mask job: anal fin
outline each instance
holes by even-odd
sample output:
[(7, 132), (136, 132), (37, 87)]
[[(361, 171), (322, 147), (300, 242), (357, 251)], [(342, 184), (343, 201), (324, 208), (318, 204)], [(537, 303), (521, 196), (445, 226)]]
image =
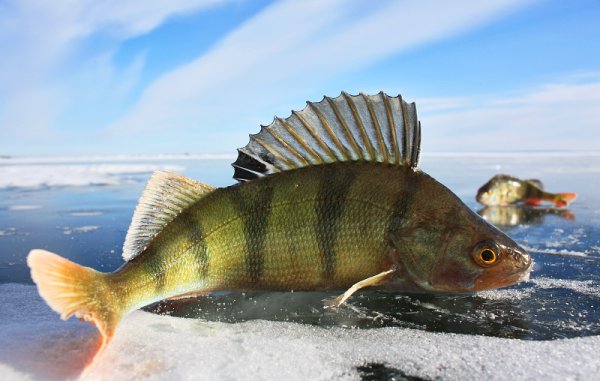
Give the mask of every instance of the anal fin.
[(383, 283), (389, 279), (391, 275), (397, 271), (397, 269), (393, 268), (370, 277), (360, 281), (351, 286), (347, 291), (335, 298), (325, 301), (325, 308), (339, 307), (341, 305), (353, 294), (357, 291), (363, 288), (368, 287), (379, 285)]

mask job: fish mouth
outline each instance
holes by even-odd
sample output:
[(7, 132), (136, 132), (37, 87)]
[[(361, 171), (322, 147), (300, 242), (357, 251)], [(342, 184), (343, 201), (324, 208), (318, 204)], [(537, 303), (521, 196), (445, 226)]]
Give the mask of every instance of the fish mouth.
[(484, 274), (476, 280), (474, 289), (478, 291), (494, 289), (511, 286), (528, 280), (533, 267), (533, 261), (530, 255), (525, 251), (520, 252), (514, 252), (510, 254), (519, 255), (519, 259), (516, 261), (517, 265), (513, 267), (512, 271), (508, 272), (499, 271), (493, 272), (489, 272)]
[(519, 271), (518, 273), (508, 274), (503, 273), (485, 274), (476, 280), (474, 290), (477, 291), (489, 290), (494, 289), (511, 286), (529, 278), (529, 271)]

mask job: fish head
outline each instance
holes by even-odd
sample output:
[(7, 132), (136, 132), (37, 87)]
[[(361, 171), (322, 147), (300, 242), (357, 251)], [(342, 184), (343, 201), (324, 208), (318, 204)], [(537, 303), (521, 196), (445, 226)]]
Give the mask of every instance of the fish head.
[(480, 203), (487, 206), (500, 206), (512, 204), (520, 199), (522, 191), (522, 182), (512, 176), (500, 174), (495, 176), (482, 186), (479, 189), (476, 196), (476, 200)]
[(403, 277), (409, 279), (419, 288), (435, 292), (469, 292), (506, 287), (528, 279), (532, 266), (532, 260), (527, 251), (496, 227), (486, 221), (461, 201), (454, 193), (432, 178), (422, 173), (416, 181), (420, 190), (412, 190), (415, 198), (412, 202), (413, 209), (407, 221), (391, 238), (398, 260), (398, 264), (404, 271)]
[[(486, 222), (477, 215), (468, 216), (466, 223), (459, 228), (455, 227), (448, 229), (438, 256), (429, 275), (428, 284), (430, 288), (437, 291), (460, 292), (472, 292), (506, 287), (528, 279), (532, 266), (532, 260), (527, 251), (498, 229)], [(465, 210), (463, 214), (471, 214), (470, 210)]]

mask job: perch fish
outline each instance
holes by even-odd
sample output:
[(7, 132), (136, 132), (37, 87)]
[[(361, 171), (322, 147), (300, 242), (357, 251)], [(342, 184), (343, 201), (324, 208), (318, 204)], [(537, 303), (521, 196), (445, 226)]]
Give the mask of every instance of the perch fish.
[(32, 250), (27, 261), (41, 297), (65, 320), (73, 315), (96, 325), (102, 335), (101, 350), (108, 343), (122, 318), (135, 309), (169, 298), (197, 297), (216, 290), (346, 290), (342, 295), (327, 302), (327, 306), (338, 306), (359, 289), (370, 286), (399, 290), (422, 290), (434, 292), (472, 292), (512, 285), (528, 277), (532, 262), (527, 252), (507, 236), (473, 212), (451, 191), (418, 168), (421, 133), (415, 104), (381, 93), (371, 96), (342, 94), (335, 98), (327, 97), (284, 119), (278, 118), (251, 137), (248, 145), (238, 150), (238, 158), (233, 164), (237, 185), (217, 189), (174, 173), (158, 172), (151, 177), (135, 211), (123, 248), (124, 265), (113, 273), (101, 273), (44, 250)]
[(578, 194), (572, 193), (551, 193), (544, 191), (544, 186), (540, 180), (534, 179), (522, 180), (512, 176), (504, 174), (499, 174), (492, 178), (478, 190), (476, 197), (477, 201), (486, 206), (505, 206), (521, 202), (528, 205), (540, 205), (542, 201), (547, 201), (554, 204), (557, 208), (566, 206), (576, 198)]

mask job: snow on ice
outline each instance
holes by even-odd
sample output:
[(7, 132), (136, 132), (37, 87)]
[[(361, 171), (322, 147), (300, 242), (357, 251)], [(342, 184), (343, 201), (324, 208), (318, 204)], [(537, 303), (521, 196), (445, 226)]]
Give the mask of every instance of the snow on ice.
[[(217, 379), (306, 380), (355, 380), (360, 378), (357, 368), (366, 364), (384, 364), (407, 375), (429, 379), (460, 380), (504, 380), (527, 379), (561, 380), (568, 379), (593, 380), (600, 372), (597, 351), (600, 346), (600, 336), (548, 341), (528, 341), (478, 336), (428, 332), (404, 328), (355, 329), (336, 327), (321, 327), (292, 323), (257, 320), (233, 324), (157, 315), (137, 310), (125, 318), (109, 346), (83, 376), (82, 380), (213, 380)], [(77, 378), (95, 350), (98, 338), (95, 328), (74, 319), (64, 322), (40, 300), (34, 285), (0, 284), (0, 300), (3, 307), (0, 311), (2, 345), (0, 349), (0, 370), (3, 380), (52, 380)]]

